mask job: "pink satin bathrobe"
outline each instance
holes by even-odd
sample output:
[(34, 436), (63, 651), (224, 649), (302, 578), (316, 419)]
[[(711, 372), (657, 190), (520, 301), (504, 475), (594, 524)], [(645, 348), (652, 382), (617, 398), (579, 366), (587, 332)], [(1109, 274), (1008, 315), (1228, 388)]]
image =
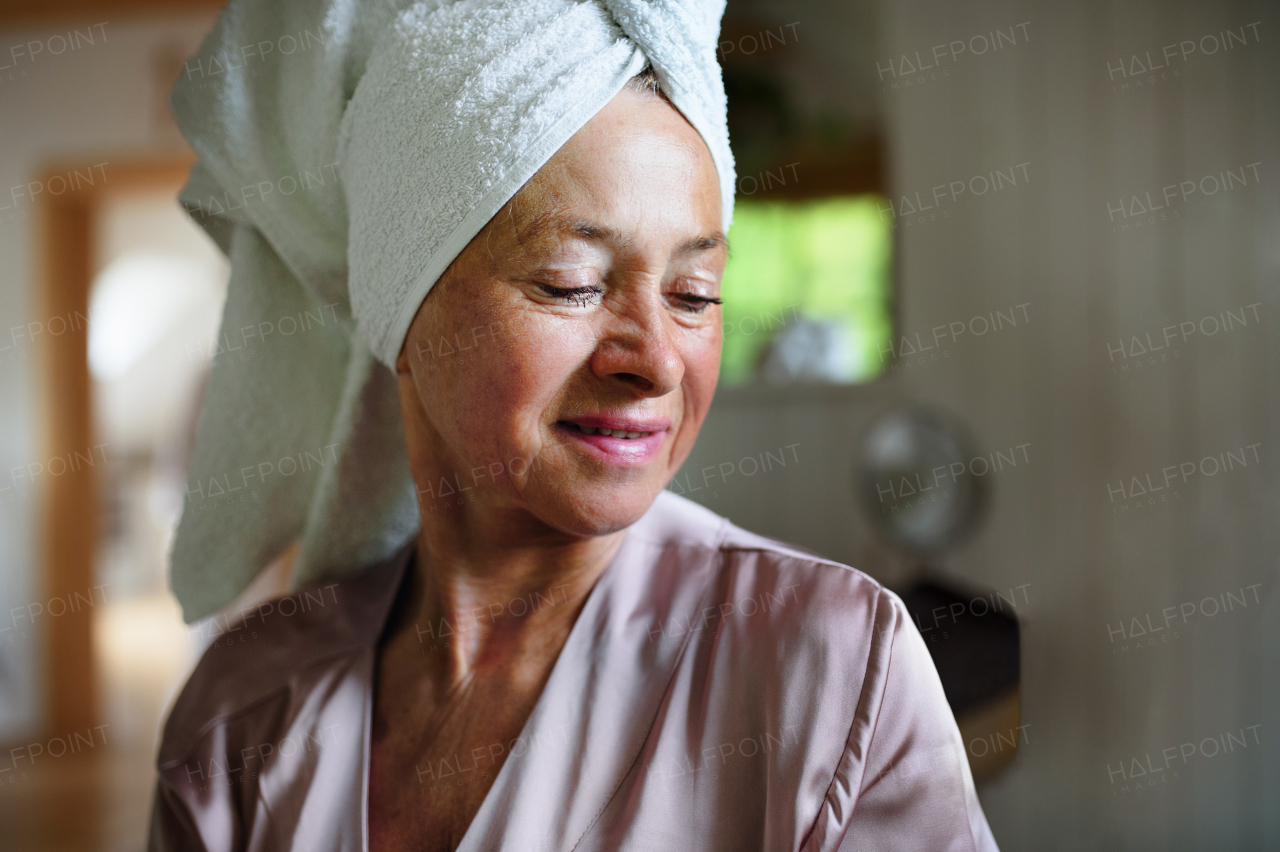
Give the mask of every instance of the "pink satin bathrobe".
[[(628, 530), (622, 546), (591, 592), (518, 739), (416, 767), (424, 806), (440, 785), (470, 783), (506, 757), (458, 852), (604, 852), (608, 850), (844, 850), (848, 852), (996, 850), (975, 792), (964, 749), (927, 649), (898, 598), (861, 572), (743, 530), (695, 503), (664, 491), (644, 517)], [(362, 852), (367, 848), (368, 768), (377, 641), (414, 550), (412, 546), (354, 579), (318, 586), (250, 612), (205, 653), (170, 715), (158, 760), (160, 776), (151, 836), (152, 850), (278, 850)], [(422, 643), (447, 641), (448, 625), (418, 625)], [(553, 594), (508, 603), (509, 612), (556, 604)]]

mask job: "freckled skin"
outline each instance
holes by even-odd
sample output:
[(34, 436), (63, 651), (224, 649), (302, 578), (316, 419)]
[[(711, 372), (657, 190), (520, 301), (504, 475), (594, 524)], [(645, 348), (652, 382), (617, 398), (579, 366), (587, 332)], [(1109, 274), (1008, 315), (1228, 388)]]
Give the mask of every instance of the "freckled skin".
[[(721, 313), (716, 303), (725, 261), (717, 174), (706, 145), (678, 111), (657, 96), (627, 90), (618, 95), (556, 154), (455, 260), (418, 310), (396, 365), (409, 455), (423, 518), (415, 559), (380, 645), (375, 690), (369, 808), (370, 849), (427, 851), (456, 849), (529, 716), (588, 593), (622, 542), (625, 530), (645, 512), (691, 450), (714, 394), (721, 350)], [(649, 418), (669, 423), (654, 456), (635, 466), (613, 464), (588, 451), (563, 419), (595, 414)], [(513, 602), (537, 594), (555, 603), (534, 609)]]

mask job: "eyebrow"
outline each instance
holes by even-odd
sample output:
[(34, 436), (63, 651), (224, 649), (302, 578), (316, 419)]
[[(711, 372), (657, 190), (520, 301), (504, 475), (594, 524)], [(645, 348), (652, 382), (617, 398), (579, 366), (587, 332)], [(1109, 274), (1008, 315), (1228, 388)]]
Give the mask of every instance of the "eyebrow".
[[(536, 238), (549, 231), (570, 234), (591, 242), (603, 243), (625, 251), (631, 248), (635, 242), (629, 237), (613, 228), (561, 215), (558, 211), (546, 211), (535, 216), (520, 235), (522, 240)], [(728, 245), (724, 233), (718, 230), (709, 234), (693, 237), (682, 242), (675, 251), (676, 256), (686, 256)]]

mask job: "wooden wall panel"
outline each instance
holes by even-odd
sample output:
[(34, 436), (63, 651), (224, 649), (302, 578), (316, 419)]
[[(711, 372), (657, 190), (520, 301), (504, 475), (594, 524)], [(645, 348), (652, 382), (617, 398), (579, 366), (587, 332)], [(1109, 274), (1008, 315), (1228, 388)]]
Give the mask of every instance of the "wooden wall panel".
[[(39, 537), (41, 601), (74, 601), (100, 593), (93, 592), (99, 531), (99, 471), (109, 450), (95, 449), (92, 384), (87, 357), (89, 301), (94, 265), (95, 230), (102, 202), (109, 194), (136, 192), (181, 184), (192, 162), (187, 158), (157, 161), (115, 162), (106, 157), (91, 161), (108, 165), (49, 168), (42, 177), (43, 186), (62, 186), (59, 176), (92, 175), (92, 180), (69, 180), (63, 193), (43, 192), (40, 219), (38, 315), (48, 327), (55, 323), (66, 329), (59, 334), (41, 334), (38, 349), (41, 414), (40, 431), (42, 464), (52, 473), (51, 465), (64, 472), (42, 477), (39, 501)], [(96, 725), (98, 705), (92, 617), (96, 607), (80, 606), (57, 618), (44, 618), (45, 726), (52, 736)]]

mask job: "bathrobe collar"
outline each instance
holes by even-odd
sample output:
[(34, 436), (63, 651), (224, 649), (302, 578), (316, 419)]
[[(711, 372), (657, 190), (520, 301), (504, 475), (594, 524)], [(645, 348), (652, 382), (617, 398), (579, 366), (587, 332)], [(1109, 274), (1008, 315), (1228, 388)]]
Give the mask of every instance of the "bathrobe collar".
[[(629, 529), (619, 550), (589, 594), (538, 701), (456, 851), (530, 847), (570, 851), (578, 845), (637, 763), (691, 635), (705, 611), (728, 522), (700, 509), (717, 523), (689, 515), (685, 504), (663, 490), (647, 514)], [(368, 849), (368, 777), (372, 690), (364, 720), (364, 850)], [(384, 626), (400, 582), (393, 582), (381, 603), (382, 618), (372, 623)], [(364, 636), (372, 643), (368, 665), (375, 665), (378, 630)], [(411, 559), (395, 559), (401, 577)]]

